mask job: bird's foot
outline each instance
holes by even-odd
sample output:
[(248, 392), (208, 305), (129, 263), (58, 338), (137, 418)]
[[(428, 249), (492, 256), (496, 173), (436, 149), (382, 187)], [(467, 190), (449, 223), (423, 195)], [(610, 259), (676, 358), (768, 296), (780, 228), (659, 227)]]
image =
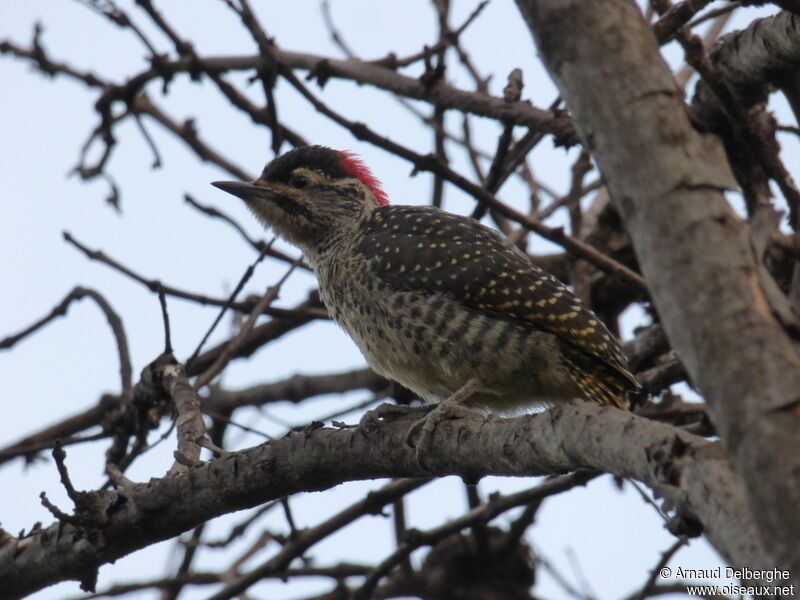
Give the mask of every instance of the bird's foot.
[(366, 412), (359, 421), (359, 427), (368, 432), (374, 431), (378, 426), (379, 421), (399, 418), (409, 414), (422, 412), (429, 413), (434, 407), (429, 405), (415, 406), (399, 405), (388, 402), (385, 402), (373, 409)]
[(424, 417), (413, 424), (406, 437), (406, 442), (411, 446), (416, 448), (416, 455), (418, 463), (424, 468), (430, 468), (427, 458), (430, 454), (433, 439), (433, 435), (438, 424), (443, 421), (476, 417), (476, 413), (463, 404), (479, 387), (478, 382), (469, 382), (455, 393), (437, 405)]

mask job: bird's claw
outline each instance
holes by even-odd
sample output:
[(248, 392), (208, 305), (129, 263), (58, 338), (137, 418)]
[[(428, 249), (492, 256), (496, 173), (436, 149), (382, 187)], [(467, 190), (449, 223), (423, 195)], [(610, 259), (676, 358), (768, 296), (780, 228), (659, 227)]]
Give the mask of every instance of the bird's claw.
[(430, 411), (433, 407), (427, 405), (419, 406), (415, 406), (399, 405), (388, 402), (384, 402), (375, 408), (366, 412), (359, 421), (359, 427), (368, 432), (375, 431), (378, 427), (378, 423), (382, 420), (387, 420), (396, 419), (412, 413), (423, 411)]
[(435, 429), (441, 421), (475, 417), (475, 412), (458, 402), (443, 401), (437, 405), (425, 416), (414, 423), (409, 430), (406, 436), (406, 441), (409, 446), (416, 448), (416, 455), (417, 461), (422, 468), (429, 469), (429, 464), (426, 458), (430, 453)]

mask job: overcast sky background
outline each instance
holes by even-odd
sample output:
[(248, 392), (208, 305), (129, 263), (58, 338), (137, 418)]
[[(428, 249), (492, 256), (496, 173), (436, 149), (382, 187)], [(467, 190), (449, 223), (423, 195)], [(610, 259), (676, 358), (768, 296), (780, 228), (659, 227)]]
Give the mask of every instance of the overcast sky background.
[[(125, 320), (135, 377), (163, 348), (163, 333), (157, 297), (141, 286), (79, 253), (61, 239), (65, 230), (93, 249), (100, 249), (137, 272), (177, 287), (222, 297), (231, 290), (256, 255), (233, 230), (198, 213), (182, 200), (185, 192), (236, 217), (257, 239), (266, 236), (238, 201), (208, 185), (232, 176), (199, 160), (156, 124), (144, 121), (161, 154), (164, 168), (151, 170), (153, 156), (132, 120), (115, 130), (119, 141), (108, 168), (121, 190), (121, 215), (104, 203), (109, 187), (100, 179), (87, 184), (67, 175), (76, 164), (81, 145), (99, 120), (93, 108), (98, 92), (71, 82), (34, 73), (27, 62), (0, 56), (0, 187), (2, 199), (0, 281), (0, 339), (42, 317), (77, 284), (99, 290)], [(619, 598), (641, 586), (662, 552), (674, 542), (656, 513), (628, 484), (621, 493), (607, 476), (545, 503), (528, 538), (579, 589), (586, 580), (597, 598)], [(113, 338), (103, 316), (90, 301), (82, 301), (61, 318), (0, 357), (5, 420), (0, 421), (0, 447), (95, 404), (102, 393), (119, 391), (118, 362)], [(147, 66), (145, 50), (129, 31), (121, 31), (76, 1), (7, 0), (0, 5), (0, 37), (28, 46), (36, 20), (44, 24), (43, 44), (52, 57), (119, 83)], [(195, 117), (200, 136), (254, 175), (271, 156), (269, 132), (230, 109), (213, 84), (180, 75), (164, 99), (157, 81), (146, 90), (177, 121)], [(523, 97), (545, 107), (557, 96), (554, 86), (539, 66), (531, 38), (513, 2), (494, 0), (462, 38), (482, 74), (492, 74), (491, 93), (501, 95), (508, 72), (520, 66), (526, 75)], [(233, 389), (281, 379), (295, 373), (336, 372), (365, 365), (355, 345), (331, 323), (318, 323), (298, 329), (248, 360), (231, 363), (222, 382)], [(411, 54), (436, 41), (436, 23), (429, 1), (385, 2), (349, 0), (333, 4), (333, 17), (355, 52), (366, 58)], [(410, 178), (410, 165), (356, 139), (319, 115), (282, 81), (277, 91), (279, 118), (313, 142), (361, 152), (395, 203), (429, 203), (432, 178), (425, 174)], [(325, 103), (422, 154), (432, 150), (432, 137), (405, 108), (383, 92), (332, 79), (321, 93)], [(0, 467), (0, 525), (12, 533), (54, 520), (38, 501), (40, 490), (63, 509), (72, 509), (49, 458), (26, 467), (20, 460)], [(234, 15), (218, 0), (157, 3), (168, 19), (201, 55), (253, 54), (255, 46)], [(316, 0), (253, 2), (265, 28), (281, 48), (337, 57), (342, 55), (331, 41)], [(310, 550), (318, 565), (372, 561), (392, 551), (391, 520), (367, 516)], [(311, 400), (301, 408), (275, 405), (260, 415), (256, 410), (236, 412), (237, 421), (278, 436), (285, 432), (285, 423), (299, 424), (369, 397), (366, 392)], [(434, 482), (410, 496), (407, 509), (411, 527), (428, 528), (465, 510), (463, 484), (453, 477)], [(100, 568), (99, 590), (114, 582), (156, 578), (166, 573), (175, 543), (167, 541)], [(381, 484), (373, 481), (347, 484), (330, 491), (296, 496), (291, 502), (300, 526), (313, 526)], [(170, 298), (172, 338), (179, 360), (189, 356), (217, 312)], [(79, 490), (101, 486), (106, 442), (69, 447), (67, 463)], [(567, 192), (569, 165), (576, 151), (554, 150), (548, 138), (530, 155), (535, 174), (561, 193)], [(329, 581), (265, 581), (252, 589), (259, 598), (291, 599), (328, 590)], [(172, 462), (174, 435), (135, 463), (127, 475), (138, 482), (163, 475)], [(704, 540), (693, 540), (670, 564), (687, 568), (711, 568), (723, 564)], [(310, 274), (293, 273), (276, 305), (289, 307), (303, 300), (315, 284)], [(267, 258), (247, 286), (247, 293), (261, 293), (287, 270), (285, 264)], [(229, 564), (261, 531), (257, 528), (226, 554), (201, 553), (196, 569)], [(481, 491), (511, 491), (532, 486), (535, 480), (490, 478), (481, 482)], [(497, 125), (474, 119), (475, 139), (488, 151), (495, 149)], [(70, 581), (31, 596), (37, 600), (80, 596), (78, 584)], [(172, 48), (130, 1), (121, 4), (166, 52)], [(540, 568), (535, 592), (545, 598), (563, 598), (564, 591)], [(448, 186), (444, 208), (468, 213), (474, 202)], [(526, 188), (511, 180), (502, 190), (501, 199), (524, 208)], [(478, 2), (454, 0), (451, 24), (461, 24)], [(452, 58), (448, 79), (466, 90), (474, 86)], [(221, 535), (245, 513), (219, 519), (206, 530)], [(285, 531), (284, 519), (277, 511), (261, 520), (262, 527)], [(237, 448), (262, 442), (260, 437), (232, 432)], [(531, 236), (531, 252), (555, 251), (555, 247)], [(206, 598), (212, 588), (190, 588), (184, 598)], [(456, 167), (470, 175), (461, 152), (450, 148)], [(642, 317), (635, 310), (625, 321), (626, 337)], [(261, 87), (252, 84), (248, 95), (261, 104)], [(746, 11), (732, 26), (742, 26), (757, 12)], [(244, 83), (251, 73), (230, 75), (231, 82)], [(783, 137), (794, 156), (799, 156), (796, 141)], [(227, 322), (210, 343), (222, 340), (231, 323)], [(447, 115), (451, 130), (460, 131), (460, 120)], [(343, 420), (357, 422), (359, 412)], [(128, 598), (151, 598), (151, 592)]]

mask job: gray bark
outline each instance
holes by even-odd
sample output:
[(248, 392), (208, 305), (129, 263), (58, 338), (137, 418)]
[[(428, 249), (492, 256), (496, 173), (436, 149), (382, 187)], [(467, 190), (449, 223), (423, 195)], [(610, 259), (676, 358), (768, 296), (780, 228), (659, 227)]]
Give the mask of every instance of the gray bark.
[[(659, 51), (654, 35), (633, 1), (518, 0), (544, 61), (569, 108), (577, 128), (605, 176), (614, 201), (627, 228), (669, 340), (707, 400), (728, 459), (743, 484), (750, 509), (774, 567), (791, 570), (794, 583), (800, 582), (800, 521), (797, 517), (800, 495), (800, 350), (777, 316), (787, 312), (786, 299), (771, 293), (754, 255), (749, 226), (733, 212), (722, 194), (733, 182), (719, 142), (694, 130), (687, 116), (686, 106)], [(739, 527), (733, 520), (726, 527)]]
[[(784, 84), (788, 78), (796, 77), (797, 67), (800, 62), (800, 15), (783, 12), (772, 17), (756, 21), (746, 29), (723, 36), (724, 43), (715, 50), (713, 57), (715, 69), (745, 108), (766, 101), (769, 93)], [(711, 89), (700, 80), (691, 103), (700, 118), (707, 122), (713, 122), (722, 109)]]
[(299, 433), (193, 467), (185, 473), (109, 491), (89, 493), (78, 523), (55, 523), (22, 539), (8, 538), (0, 549), (0, 578), (5, 598), (18, 598), (61, 580), (78, 579), (91, 584), (99, 566), (159, 541), (169, 539), (209, 519), (301, 491), (323, 490), (345, 481), (375, 478), (459, 475), (472, 480), (488, 475), (530, 476), (591, 468), (638, 480), (653, 488), (675, 508), (678, 518), (700, 521), (709, 539), (732, 565), (768, 568), (741, 490), (717, 444), (666, 425), (619, 410), (581, 402), (514, 419), (473, 419), (444, 422), (436, 428), (427, 472), (417, 463), (415, 450), (405, 443), (406, 432), (418, 415), (382, 422), (376, 426), (342, 429), (322, 428)]

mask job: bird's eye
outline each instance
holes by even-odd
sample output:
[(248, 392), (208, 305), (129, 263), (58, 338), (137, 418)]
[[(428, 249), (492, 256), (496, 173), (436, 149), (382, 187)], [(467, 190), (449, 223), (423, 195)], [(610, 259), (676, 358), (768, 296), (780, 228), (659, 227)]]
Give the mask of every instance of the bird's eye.
[(310, 181), (308, 178), (302, 175), (296, 175), (290, 180), (290, 184), (293, 188), (300, 189), (306, 188), (309, 185)]

